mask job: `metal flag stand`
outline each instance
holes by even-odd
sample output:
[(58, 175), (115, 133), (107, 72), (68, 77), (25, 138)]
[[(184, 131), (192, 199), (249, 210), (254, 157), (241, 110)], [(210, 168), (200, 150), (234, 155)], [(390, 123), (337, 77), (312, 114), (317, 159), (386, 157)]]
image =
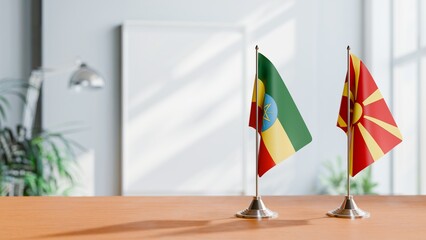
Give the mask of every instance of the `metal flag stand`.
[(347, 48), (347, 74), (348, 78), (347, 87), (347, 120), (347, 194), (343, 202), (340, 207), (334, 210), (327, 212), (327, 215), (331, 217), (348, 218), (354, 219), (357, 218), (367, 218), (371, 215), (369, 213), (364, 211), (357, 206), (354, 200), (352, 195), (350, 195), (350, 159), (351, 137), (351, 129), (350, 106), (351, 102), (350, 98), (351, 94), (350, 88), (351, 84), (350, 73), (350, 45)]
[(257, 44), (255, 48), (256, 52), (256, 67), (255, 82), (256, 116), (256, 196), (254, 196), (250, 206), (246, 209), (242, 211), (236, 213), (236, 217), (245, 218), (255, 218), (259, 219), (266, 218), (274, 218), (278, 216), (278, 214), (268, 209), (263, 202), (259, 194), (258, 189), (259, 176), (258, 173), (258, 163), (259, 157), (258, 159), (259, 149), (259, 137), (258, 128), (259, 130), (258, 121), (258, 48)]

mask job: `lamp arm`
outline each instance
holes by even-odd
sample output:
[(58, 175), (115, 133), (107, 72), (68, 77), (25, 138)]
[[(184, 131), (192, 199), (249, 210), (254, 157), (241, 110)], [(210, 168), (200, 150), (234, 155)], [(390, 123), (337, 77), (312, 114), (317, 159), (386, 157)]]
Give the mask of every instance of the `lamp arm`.
[(31, 72), (33, 73), (31, 74), (36, 73), (42, 75), (43, 78), (53, 75), (64, 73), (70, 71), (79, 67), (83, 62), (79, 59), (77, 59), (73, 65), (68, 65), (55, 68), (45, 67), (39, 67)]
[(35, 117), (37, 113), (37, 109), (42, 83), (46, 77), (57, 74), (63, 73), (71, 70), (77, 67), (82, 64), (81, 60), (77, 59), (75, 64), (71, 66), (65, 66), (58, 68), (54, 68), (40, 67), (32, 71), (29, 79), (29, 83), (31, 88), (27, 89), (26, 98), (26, 103), (23, 110), (23, 116), (22, 125), (26, 128), (28, 137), (32, 137), (32, 132), (33, 130)]
[(96, 88), (102, 88), (104, 85), (104, 80), (97, 72), (90, 68), (79, 60), (77, 60), (74, 66), (70, 66), (61, 68), (51, 69), (52, 68), (41, 67), (32, 71), (29, 80), (29, 84), (34, 87), (27, 89), (26, 99), (26, 103), (23, 110), (23, 120), (22, 124), (27, 130), (27, 136), (31, 138), (34, 124), (34, 120), (36, 116), (37, 112), (37, 107), (39, 99), (40, 91), (43, 81), (50, 75), (62, 73), (72, 70), (73, 68), (77, 68), (71, 77), (70, 82), (70, 86), (76, 88), (81, 86), (85, 87)]
[(26, 128), (28, 137), (31, 137), (34, 124), (34, 119), (37, 112), (37, 105), (39, 98), (40, 90), (43, 80), (44, 79), (42, 74), (36, 70), (33, 70), (29, 79), (29, 83), (31, 87), (27, 89), (26, 98), (26, 102), (24, 106), (23, 113), (23, 120), (22, 125)]

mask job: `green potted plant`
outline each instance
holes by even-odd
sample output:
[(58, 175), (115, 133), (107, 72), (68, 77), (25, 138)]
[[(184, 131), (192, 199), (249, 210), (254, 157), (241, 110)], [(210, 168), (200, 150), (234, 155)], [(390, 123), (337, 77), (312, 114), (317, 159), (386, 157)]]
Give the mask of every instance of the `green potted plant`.
[(64, 136), (65, 131), (59, 132), (41, 131), (29, 137), (25, 132), (29, 131), (19, 124), (14, 131), (8, 127), (4, 126), (4, 121), (7, 117), (7, 111), (10, 106), (8, 96), (12, 95), (26, 102), (24, 91), (31, 87), (29, 84), (15, 80), (2, 80), (0, 83), (0, 194), (4, 196), (63, 195), (67, 195), (73, 187), (75, 183), (75, 178), (72, 169), (76, 166), (74, 148), (82, 148), (77, 143)]
[[(346, 194), (347, 188), (347, 172), (346, 165), (344, 165), (341, 157), (337, 157), (337, 161), (328, 161), (324, 163), (324, 167), (325, 171), (320, 177), (320, 181), (321, 185), (320, 189), (320, 193), (325, 194), (338, 195), (342, 195)], [(351, 193), (355, 195), (363, 195), (376, 194), (375, 189), (378, 185), (378, 183), (374, 182), (372, 176), (372, 171), (371, 166), (361, 172), (351, 179), (350, 183)]]

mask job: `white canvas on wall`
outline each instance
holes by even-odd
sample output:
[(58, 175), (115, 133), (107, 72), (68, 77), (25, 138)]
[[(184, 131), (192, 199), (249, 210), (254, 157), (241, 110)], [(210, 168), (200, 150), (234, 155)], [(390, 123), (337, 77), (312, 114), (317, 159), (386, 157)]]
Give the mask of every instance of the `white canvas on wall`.
[(245, 74), (245, 47), (244, 30), (238, 27), (202, 24), (188, 24), (141, 22), (126, 22), (122, 29), (122, 191), (122, 195), (231, 195), (242, 194), (244, 186), (244, 132), (247, 125), (246, 112), (250, 102), (245, 102), (247, 82)]

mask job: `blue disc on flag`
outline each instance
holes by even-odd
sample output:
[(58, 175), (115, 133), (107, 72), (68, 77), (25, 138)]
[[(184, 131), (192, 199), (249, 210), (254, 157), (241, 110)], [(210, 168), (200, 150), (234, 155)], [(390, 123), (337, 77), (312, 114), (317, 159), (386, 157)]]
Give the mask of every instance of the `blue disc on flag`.
[(262, 128), (262, 132), (270, 128), (275, 122), (276, 121), (278, 112), (277, 105), (275, 101), (270, 95), (266, 94), (265, 94), (263, 111), (264, 111), (263, 117)]

